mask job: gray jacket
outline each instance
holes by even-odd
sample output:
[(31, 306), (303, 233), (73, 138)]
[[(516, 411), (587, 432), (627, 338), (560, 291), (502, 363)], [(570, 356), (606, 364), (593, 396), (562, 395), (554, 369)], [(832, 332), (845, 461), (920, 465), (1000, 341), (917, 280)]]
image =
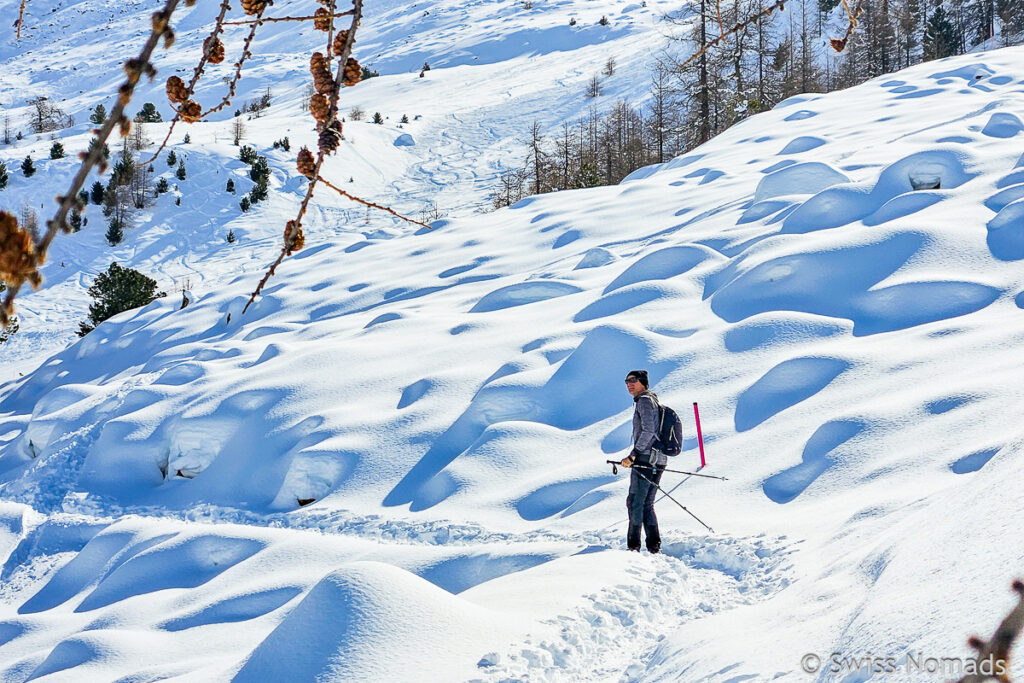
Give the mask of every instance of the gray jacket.
[(648, 389), (634, 398), (635, 407), (632, 422), (632, 439), (634, 449), (640, 454), (637, 459), (638, 464), (652, 464), (662, 466), (667, 465), (667, 456), (652, 446), (658, 438), (660, 415), (660, 405), (656, 394)]

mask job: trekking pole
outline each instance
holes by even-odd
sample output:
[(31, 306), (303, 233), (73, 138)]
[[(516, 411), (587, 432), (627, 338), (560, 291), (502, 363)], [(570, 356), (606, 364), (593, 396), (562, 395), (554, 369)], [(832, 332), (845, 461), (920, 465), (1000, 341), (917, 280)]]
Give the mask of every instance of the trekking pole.
[[(717, 480), (728, 481), (726, 477), (717, 476), (685, 471), (669, 469), (664, 469), (663, 472), (677, 473), (706, 478), (719, 479)], [(613, 474), (617, 474), (617, 468), (620, 464), (620, 461), (607, 460), (606, 463), (613, 465)], [(633, 467), (637, 467), (643, 469), (649, 469), (651, 467), (634, 465)]]
[(674, 502), (709, 531), (714, 534), (714, 530), (706, 524), (679, 502), (657, 484), (647, 477), (642, 473), (638, 471), (638, 475), (653, 486), (657, 488), (660, 492)]
[[(664, 496), (687, 512), (685, 513), (696, 519), (704, 527), (713, 533), (716, 530), (704, 523), (684, 505), (669, 495), (669, 492), (644, 476), (643, 472), (638, 471), (637, 474), (645, 481), (656, 488), (665, 495)], [(618, 474), (618, 463), (613, 460), (606, 461), (611, 463), (611, 474)]]

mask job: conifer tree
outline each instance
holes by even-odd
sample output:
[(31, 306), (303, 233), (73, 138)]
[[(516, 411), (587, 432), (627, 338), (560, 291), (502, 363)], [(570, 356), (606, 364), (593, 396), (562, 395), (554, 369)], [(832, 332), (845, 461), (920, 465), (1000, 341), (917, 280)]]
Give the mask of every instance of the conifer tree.
[(943, 7), (939, 4), (927, 20), (923, 40), (923, 57), (925, 61), (947, 57), (956, 54), (957, 39), (954, 27), (949, 20)]
[(94, 204), (98, 205), (102, 204), (104, 200), (105, 190), (104, 186), (101, 181), (96, 181), (93, 185), (91, 191), (91, 200)]
[(70, 214), (69, 223), (72, 229), (72, 232), (77, 232), (81, 229), (82, 225), (82, 216), (76, 209), (72, 209)]
[(240, 202), (240, 207), (243, 212), (247, 212), (251, 207), (251, 203), (248, 195), (243, 196)]
[(63, 145), (58, 141), (54, 141), (50, 149), (50, 159), (59, 159), (65, 157), (65, 151)]
[(21, 169), (25, 177), (30, 177), (34, 174), (36, 170), (32, 159), (30, 155), (26, 157), (21, 166)]
[(150, 102), (146, 102), (136, 116), (134, 121), (148, 123), (157, 123), (162, 122), (162, 118), (159, 112), (156, 108), (154, 104)]
[(0, 159), (0, 190), (4, 189), (8, 183), (9, 177), (8, 171), (6, 166), (4, 162)]
[(167, 166), (171, 167), (175, 166), (178, 162), (177, 156), (172, 149), (167, 156)]
[(247, 164), (251, 165), (257, 161), (258, 155), (254, 147), (248, 145), (240, 147), (239, 156), (240, 160)]
[(120, 219), (116, 215), (112, 215), (108, 223), (108, 228), (105, 234), (105, 238), (110, 246), (115, 246), (121, 242), (124, 236), (123, 231), (123, 227)]
[(97, 104), (92, 110), (89, 119), (91, 123), (98, 125), (103, 124), (107, 117), (107, 113), (104, 104)]
[(187, 174), (186, 169), (184, 163), (184, 159), (180, 159), (175, 175), (178, 179), (183, 181), (187, 178)]
[(233, 229), (229, 229), (229, 231), (226, 237), (226, 241), (230, 244), (234, 243), (237, 239), (233, 231)]
[(90, 304), (88, 320), (79, 324), (78, 336), (85, 336), (102, 322), (122, 312), (147, 305), (157, 298), (167, 296), (164, 292), (157, 291), (156, 281), (131, 268), (123, 268), (113, 261), (108, 270), (98, 275), (87, 291), (95, 302)]
[(234, 194), (235, 192), (235, 185), (233, 179), (229, 178), (226, 185), (226, 192)]

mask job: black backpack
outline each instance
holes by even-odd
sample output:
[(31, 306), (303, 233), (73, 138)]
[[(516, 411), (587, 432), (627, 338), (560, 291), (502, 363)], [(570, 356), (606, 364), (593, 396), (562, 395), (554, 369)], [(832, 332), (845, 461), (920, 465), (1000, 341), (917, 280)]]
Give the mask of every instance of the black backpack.
[(681, 452), (683, 439), (681, 421), (678, 415), (672, 408), (659, 404), (658, 450), (669, 456), (676, 456)]

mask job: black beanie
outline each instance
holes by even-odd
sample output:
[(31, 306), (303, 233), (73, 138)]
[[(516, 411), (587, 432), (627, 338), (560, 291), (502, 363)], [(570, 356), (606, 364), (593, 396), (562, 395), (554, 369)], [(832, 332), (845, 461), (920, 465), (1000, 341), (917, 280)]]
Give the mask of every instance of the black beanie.
[(648, 373), (646, 370), (632, 370), (627, 374), (627, 378), (632, 377), (638, 380), (643, 384), (645, 388), (649, 388), (649, 384)]

